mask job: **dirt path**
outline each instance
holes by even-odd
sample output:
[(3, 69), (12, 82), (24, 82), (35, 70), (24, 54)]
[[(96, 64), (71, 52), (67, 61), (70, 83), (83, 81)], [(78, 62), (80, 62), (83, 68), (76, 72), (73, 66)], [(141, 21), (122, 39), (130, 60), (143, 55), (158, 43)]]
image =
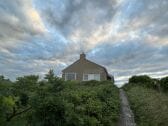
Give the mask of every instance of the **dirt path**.
[(120, 90), (120, 94), (121, 106), (121, 110), (120, 119), (119, 126), (136, 126), (134, 119), (134, 116), (130, 108), (129, 103), (127, 99), (127, 97), (125, 93), (121, 88)]

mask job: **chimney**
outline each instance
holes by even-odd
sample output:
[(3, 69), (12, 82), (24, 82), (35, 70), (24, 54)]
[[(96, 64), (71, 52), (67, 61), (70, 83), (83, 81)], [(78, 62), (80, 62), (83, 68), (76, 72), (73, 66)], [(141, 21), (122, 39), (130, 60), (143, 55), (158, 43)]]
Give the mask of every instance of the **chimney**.
[(86, 55), (83, 53), (81, 54), (80, 55), (80, 60), (85, 60), (86, 59)]

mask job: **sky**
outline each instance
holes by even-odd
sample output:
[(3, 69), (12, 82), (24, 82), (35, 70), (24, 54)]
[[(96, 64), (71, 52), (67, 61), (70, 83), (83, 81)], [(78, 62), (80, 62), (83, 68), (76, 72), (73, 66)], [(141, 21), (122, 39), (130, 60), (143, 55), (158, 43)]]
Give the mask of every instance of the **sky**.
[(63, 69), (78, 59), (80, 53), (85, 52), (88, 59), (106, 67), (109, 73), (110, 74), (114, 75), (115, 81), (117, 85), (122, 85), (133, 75), (148, 75), (155, 78), (160, 78), (168, 75), (168, 0), (0, 0), (0, 74), (15, 81), (15, 77), (33, 74), (43, 76), (51, 69), (53, 69), (56, 75), (60, 77), (62, 69)]

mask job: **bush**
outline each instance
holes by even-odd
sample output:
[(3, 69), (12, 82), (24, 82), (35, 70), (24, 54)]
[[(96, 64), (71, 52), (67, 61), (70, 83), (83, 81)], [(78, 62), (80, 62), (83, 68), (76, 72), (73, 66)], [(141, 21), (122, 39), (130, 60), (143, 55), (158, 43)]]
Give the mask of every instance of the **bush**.
[(158, 92), (152, 89), (147, 88), (139, 86), (135, 86), (128, 90), (127, 89), (127, 93), (130, 103), (130, 104), (135, 116), (135, 120), (137, 124), (137, 126), (167, 126), (168, 122), (168, 96), (165, 94), (158, 93)]
[(167, 92), (168, 90), (168, 77), (164, 77), (166, 78), (162, 78), (160, 81), (160, 85), (163, 91)]
[(160, 85), (159, 80), (148, 77), (150, 76), (145, 75), (141, 75), (139, 76), (132, 76), (129, 80), (128, 84), (127, 84), (123, 87), (126, 89), (128, 89), (137, 85), (140, 86), (150, 88), (155, 89), (159, 91), (160, 91)]
[(144, 85), (142, 86), (152, 87), (153, 81), (149, 76), (145, 75), (140, 75), (142, 76), (134, 76), (129, 79), (129, 83), (139, 84)]
[(114, 86), (112, 82), (108, 81), (91, 81), (85, 82), (69, 81), (65, 81), (55, 76), (51, 69), (46, 76), (44, 80), (39, 81), (37, 76), (33, 75), (21, 77), (18, 77), (16, 81), (12, 82), (0, 75), (0, 125), (9, 126), (63, 126), (107, 126), (116, 125), (118, 121), (119, 115), (119, 95), (118, 88)]
[[(59, 125), (57, 126), (62, 126), (64, 123), (65, 122), (64, 117), (65, 113), (64, 115), (65, 109), (64, 111), (64, 106), (61, 99), (57, 97), (54, 97), (50, 95), (44, 98), (36, 97), (35, 97), (34, 101), (32, 105), (33, 109), (32, 113), (29, 116), (28, 121), (30, 126), (55, 126)], [(36, 99), (37, 98), (39, 99)]]
[(63, 97), (65, 105), (65, 109), (66, 125), (81, 126), (89, 126), (102, 125), (109, 126), (114, 125), (118, 122), (119, 114), (119, 102), (118, 89), (110, 82), (106, 81), (102, 82), (93, 81), (89, 81), (87, 82), (83, 82), (79, 84), (75, 84), (68, 82), (69, 83), (61, 93), (62, 98)]

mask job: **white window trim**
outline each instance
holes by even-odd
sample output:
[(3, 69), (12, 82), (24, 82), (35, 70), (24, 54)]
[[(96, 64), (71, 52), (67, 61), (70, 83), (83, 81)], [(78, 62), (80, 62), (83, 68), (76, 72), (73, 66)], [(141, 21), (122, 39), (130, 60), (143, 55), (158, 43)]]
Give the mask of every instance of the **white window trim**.
[(101, 79), (101, 74), (100, 73), (95, 75), (99, 75), (99, 79), (96, 81), (100, 81)]
[[(88, 75), (88, 78), (89, 76), (90, 75), (99, 75), (99, 80), (96, 81), (100, 81), (101, 80), (101, 76), (100, 73), (92, 74), (88, 73), (86, 74), (87, 73), (83, 74), (83, 81), (90, 81), (88, 80), (89, 78), (86, 80), (85, 80), (84, 76), (87, 75)], [(95, 78), (94, 80), (96, 80)]]
[(89, 74), (83, 74), (83, 81), (89, 81), (87, 80), (89, 79), (85, 80), (84, 76)]
[(77, 76), (76, 75), (78, 74), (74, 73), (65, 73), (65, 81), (67, 81), (68, 80), (66, 75), (69, 74), (74, 74), (75, 75), (75, 79), (73, 80), (76, 80)]

